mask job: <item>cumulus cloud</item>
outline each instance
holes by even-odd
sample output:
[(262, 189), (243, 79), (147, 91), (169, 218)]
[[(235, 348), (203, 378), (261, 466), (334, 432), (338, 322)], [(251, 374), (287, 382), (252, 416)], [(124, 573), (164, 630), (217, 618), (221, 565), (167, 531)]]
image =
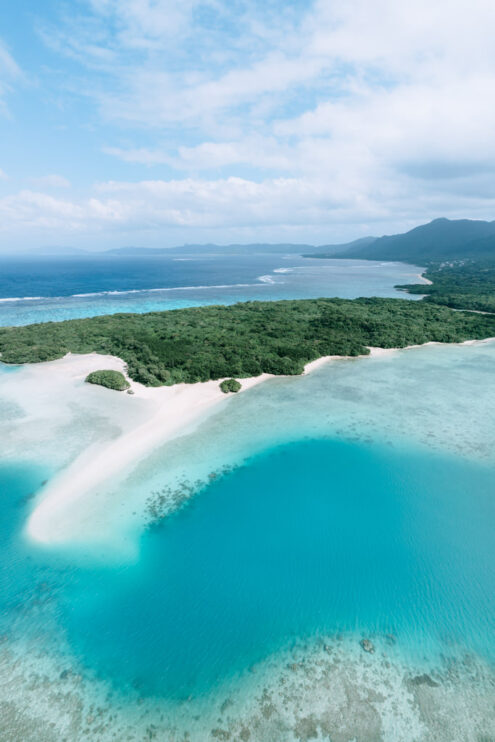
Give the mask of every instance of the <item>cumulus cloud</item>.
[(386, 179), (377, 182), (375, 198), (361, 188), (356, 180), (348, 176), (340, 180), (282, 177), (267, 179), (260, 182), (232, 176), (224, 179), (208, 180), (190, 178), (133, 182), (123, 181), (108, 181), (96, 185), (91, 196), (75, 200), (63, 199), (39, 192), (26, 190), (0, 199), (0, 230), (9, 233), (23, 230), (37, 236), (51, 233), (84, 235), (98, 233), (104, 235), (127, 234), (132, 232), (173, 235), (174, 241), (194, 238), (205, 239), (206, 234), (221, 242), (231, 239), (242, 240), (248, 235), (250, 240), (274, 240), (279, 235), (299, 241), (328, 241), (329, 233), (337, 239), (413, 225), (430, 217), (432, 202), (439, 213), (454, 217), (471, 202), (471, 216), (485, 219), (493, 206), (493, 195), (481, 192), (473, 193), (456, 183), (446, 196), (439, 196), (437, 190), (411, 185), (405, 194), (391, 188)]
[[(104, 114), (155, 126), (172, 125), (178, 121), (216, 135), (189, 147), (182, 145), (162, 149), (110, 147), (106, 150), (130, 162), (159, 163), (195, 170), (249, 162), (260, 168), (293, 166), (294, 172), (314, 171), (320, 159), (321, 169), (330, 167), (333, 159), (342, 167), (340, 152), (345, 152), (354, 160), (362, 158), (365, 171), (371, 161), (419, 175), (423, 169), (410, 166), (419, 159), (425, 164), (459, 160), (472, 165), (494, 157), (494, 136), (495, 48), (491, 40), (495, 25), (495, 4), (481, 0), (472, 2), (441, 0), (434, 4), (421, 0), (409, 6), (388, 0), (350, 0), (346, 2), (317, 2), (279, 44), (245, 65), (235, 64), (219, 74), (184, 75), (178, 82), (168, 74), (145, 65), (124, 79), (124, 92), (106, 99)], [(298, 103), (309, 92), (319, 101), (315, 106)], [(292, 117), (283, 116), (286, 108), (305, 109)], [(320, 149), (323, 157), (312, 157), (311, 151)], [(235, 137), (221, 138), (230, 128)]]
[[(221, 241), (223, 230), (258, 230), (260, 238), (276, 229), (306, 230), (306, 239), (326, 228), (329, 240), (358, 233), (376, 223), (403, 228), (438, 215), (494, 218), (495, 128), (495, 5), (492, 0), (420, 0), (408, 5), (391, 0), (319, 0), (309, 3), (208, 0), (84, 0), (81, 12), (44, 35), (53, 48), (75, 60), (87, 83), (71, 91), (93, 104), (105, 127), (109, 178), (78, 200), (62, 200), (24, 190), (0, 202), (4, 223), (44, 224), (43, 208), (49, 223), (76, 230), (134, 228), (161, 230), (178, 227), (186, 231), (208, 229)], [(135, 168), (135, 182), (111, 180), (113, 157)], [(56, 175), (32, 183), (41, 191), (63, 185)], [(157, 176), (148, 179), (149, 168), (156, 168)]]

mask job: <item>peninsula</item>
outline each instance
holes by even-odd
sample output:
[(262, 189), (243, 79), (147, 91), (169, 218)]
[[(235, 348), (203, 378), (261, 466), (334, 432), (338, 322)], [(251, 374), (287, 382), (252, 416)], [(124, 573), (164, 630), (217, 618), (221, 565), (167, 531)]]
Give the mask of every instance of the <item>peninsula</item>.
[(369, 347), (400, 348), (432, 342), (454, 343), (495, 337), (495, 315), (459, 311), (427, 301), (369, 298), (350, 300), (321, 298), (305, 300), (241, 303), (229, 306), (209, 306), (143, 314), (124, 314), (0, 329), (0, 361), (13, 364), (33, 363), (58, 359), (66, 355), (95, 353), (116, 356), (125, 362), (129, 378), (146, 386), (156, 386), (203, 382), (227, 378), (255, 377), (265, 373), (276, 375), (295, 375), (303, 373), (306, 364), (325, 356), (356, 356), (369, 354)]

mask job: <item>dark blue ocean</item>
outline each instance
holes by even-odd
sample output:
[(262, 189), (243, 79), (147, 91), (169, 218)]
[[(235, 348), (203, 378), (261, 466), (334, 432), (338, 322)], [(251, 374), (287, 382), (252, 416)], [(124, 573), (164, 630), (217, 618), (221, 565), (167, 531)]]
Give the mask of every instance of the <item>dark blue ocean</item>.
[(202, 253), (197, 255), (176, 254), (138, 257), (106, 256), (78, 257), (0, 258), (0, 325), (15, 325), (83, 317), (120, 312), (142, 312), (214, 304), (229, 304), (241, 301), (328, 297), (354, 298), (361, 296), (408, 296), (393, 287), (397, 284), (414, 282), (421, 269), (400, 263), (382, 263), (373, 261), (308, 259), (297, 255), (271, 254), (224, 255)]

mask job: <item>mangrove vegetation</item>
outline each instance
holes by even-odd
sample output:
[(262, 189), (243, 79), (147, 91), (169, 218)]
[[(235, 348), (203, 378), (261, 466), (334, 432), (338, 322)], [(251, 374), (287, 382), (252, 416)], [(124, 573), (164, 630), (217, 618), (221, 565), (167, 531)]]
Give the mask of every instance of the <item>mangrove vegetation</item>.
[(352, 300), (322, 298), (318, 299), (241, 303), (230, 306), (210, 306), (140, 314), (121, 314), (0, 329), (0, 361), (16, 364), (51, 360), (63, 357), (67, 352), (111, 354), (125, 360), (130, 378), (149, 386), (170, 385), (180, 382), (191, 383), (215, 379), (256, 376), (264, 372), (280, 375), (302, 373), (306, 363), (326, 355), (355, 356), (368, 353), (368, 346), (391, 348), (436, 341), (449, 343), (495, 336), (495, 316), (456, 311), (433, 302), (398, 299), (365, 298)]

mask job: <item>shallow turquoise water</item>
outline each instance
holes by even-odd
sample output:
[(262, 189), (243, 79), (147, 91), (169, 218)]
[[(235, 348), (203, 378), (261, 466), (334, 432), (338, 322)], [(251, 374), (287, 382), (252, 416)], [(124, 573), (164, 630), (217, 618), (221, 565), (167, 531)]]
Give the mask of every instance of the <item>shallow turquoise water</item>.
[(46, 470), (34, 464), (30, 467), (13, 462), (0, 464), (1, 517), (0, 522), (0, 556), (2, 567), (0, 571), (0, 632), (9, 632), (23, 621), (29, 612), (29, 607), (36, 590), (36, 586), (46, 571), (46, 565), (37, 561), (22, 536), (22, 530), (26, 513), (30, 507), (31, 499), (48, 475)]
[(0, 470), (0, 487), (10, 516), (2, 519), (1, 559), (4, 566), (1, 588), (2, 630), (46, 631), (52, 617), (82, 665), (125, 692), (126, 686), (147, 694), (178, 698), (200, 695), (294, 640), (344, 631), (366, 636), (375, 632), (396, 634), (400, 648), (417, 659), (456, 644), (495, 659), (494, 625), (495, 605), (493, 469), (485, 466), (417, 452), (399, 454), (390, 448), (331, 441), (311, 440), (268, 449), (225, 477), (215, 480), (178, 512), (144, 534), (140, 559), (135, 565), (77, 568), (57, 556), (30, 550), (19, 535), (20, 524), (29, 504), (25, 497), (40, 483), (41, 471), (18, 471), (12, 466)]

